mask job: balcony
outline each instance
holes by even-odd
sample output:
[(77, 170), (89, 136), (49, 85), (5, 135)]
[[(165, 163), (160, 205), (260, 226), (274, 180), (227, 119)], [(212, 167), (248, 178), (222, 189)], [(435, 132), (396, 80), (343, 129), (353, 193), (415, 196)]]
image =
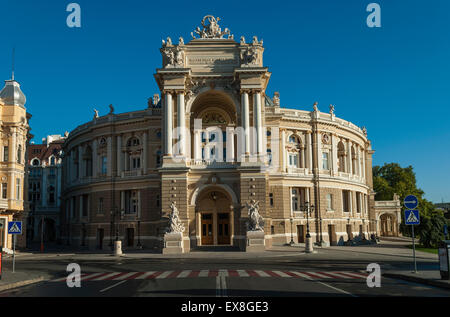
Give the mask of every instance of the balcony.
[(219, 162), (215, 160), (197, 160), (193, 159), (187, 164), (189, 164), (191, 168), (196, 169), (210, 169), (208, 168), (217, 169), (232, 168), (236, 168), (238, 164), (238, 162)]

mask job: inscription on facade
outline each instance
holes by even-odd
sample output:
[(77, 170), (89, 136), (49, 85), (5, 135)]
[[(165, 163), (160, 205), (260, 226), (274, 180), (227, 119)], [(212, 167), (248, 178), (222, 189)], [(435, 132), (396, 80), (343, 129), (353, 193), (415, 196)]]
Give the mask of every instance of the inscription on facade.
[(188, 58), (188, 64), (191, 65), (233, 65), (237, 66), (239, 61), (236, 57), (232, 56), (191, 56), (189, 57)]

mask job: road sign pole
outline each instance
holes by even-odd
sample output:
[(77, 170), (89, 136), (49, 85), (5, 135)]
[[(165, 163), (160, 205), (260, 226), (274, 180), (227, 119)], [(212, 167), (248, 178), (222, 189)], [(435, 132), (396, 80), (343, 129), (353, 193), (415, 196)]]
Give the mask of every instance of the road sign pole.
[(416, 254), (415, 256), (415, 244), (414, 229), (414, 225), (411, 225), (412, 229), (412, 235), (413, 251), (414, 267), (414, 273), (417, 273)]
[(16, 234), (14, 234), (13, 237), (13, 273), (15, 273), (15, 250), (16, 238)]

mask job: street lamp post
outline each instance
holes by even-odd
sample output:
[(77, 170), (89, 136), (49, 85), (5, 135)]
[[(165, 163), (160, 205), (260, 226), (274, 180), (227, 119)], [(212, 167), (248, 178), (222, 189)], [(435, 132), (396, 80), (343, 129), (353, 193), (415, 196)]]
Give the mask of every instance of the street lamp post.
[(138, 241), (137, 246), (138, 248), (142, 248), (142, 246), (140, 240), (140, 220), (138, 220)]
[(291, 245), (289, 246), (293, 246), (295, 244), (293, 240), (293, 218), (292, 215), (290, 219), (291, 229), (291, 240), (289, 244)]
[(305, 252), (308, 253), (312, 253), (313, 251), (313, 246), (312, 239), (310, 234), (309, 221), (309, 215), (310, 211), (314, 209), (314, 206), (309, 203), (310, 202), (305, 202), (305, 206), (303, 206), (302, 210), (306, 212), (307, 220), (307, 230), (306, 239)]

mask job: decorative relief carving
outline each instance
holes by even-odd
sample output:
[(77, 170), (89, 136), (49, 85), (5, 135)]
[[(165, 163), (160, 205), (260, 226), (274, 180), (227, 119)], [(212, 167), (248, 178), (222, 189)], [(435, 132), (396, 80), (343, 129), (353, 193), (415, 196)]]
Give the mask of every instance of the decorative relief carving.
[(241, 60), (242, 66), (254, 66), (258, 64), (259, 60), (259, 49), (253, 46), (250, 46), (241, 51)]
[(279, 107), (280, 105), (280, 94), (279, 92), (275, 92), (274, 95), (273, 100), (272, 98), (273, 102), (274, 106), (275, 106)]
[(202, 118), (202, 122), (206, 124), (213, 124), (211, 123), (218, 124), (226, 124), (227, 122), (223, 117), (223, 116), (217, 113), (206, 113)]
[(325, 144), (329, 144), (330, 140), (330, 136), (326, 133), (325, 132), (322, 136), (322, 143)]

